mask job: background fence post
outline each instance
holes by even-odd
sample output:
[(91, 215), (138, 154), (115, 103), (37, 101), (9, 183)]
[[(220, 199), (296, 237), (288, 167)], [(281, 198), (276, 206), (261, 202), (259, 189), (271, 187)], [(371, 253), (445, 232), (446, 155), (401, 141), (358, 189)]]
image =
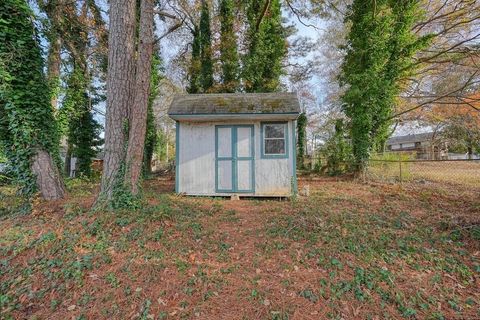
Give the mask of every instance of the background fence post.
[(402, 182), (402, 163), (400, 155), (399, 156), (399, 178), (401, 184)]

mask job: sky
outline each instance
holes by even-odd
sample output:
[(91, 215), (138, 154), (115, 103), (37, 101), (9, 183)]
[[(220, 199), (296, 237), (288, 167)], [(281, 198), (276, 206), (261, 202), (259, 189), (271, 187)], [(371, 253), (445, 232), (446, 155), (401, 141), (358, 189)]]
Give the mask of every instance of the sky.
[[(292, 36), (292, 40), (295, 37), (307, 37), (316, 42), (320, 41), (327, 31), (325, 28), (327, 22), (320, 18), (313, 20), (301, 19), (304, 23), (313, 25), (316, 27), (306, 26), (299, 21), (295, 15), (290, 14), (284, 8), (283, 15), (287, 19), (287, 24), (294, 24), (298, 32)], [(165, 61), (166, 66), (170, 62), (172, 58), (178, 51), (182, 49), (182, 42), (175, 38), (170, 37), (162, 40), (161, 47), (161, 53)], [(315, 75), (308, 81), (313, 89), (319, 105), (321, 104), (325, 96), (325, 89), (323, 85), (327, 79), (322, 78), (321, 73)], [(422, 132), (429, 129), (422, 128), (415, 124), (413, 125), (399, 126), (395, 134), (396, 136), (413, 132), (416, 133)], [(107, 1), (101, 0), (98, 2), (104, 13), (104, 18), (108, 23), (108, 18), (106, 14), (107, 10)], [(162, 22), (157, 17), (157, 35), (159, 36), (163, 34)], [(104, 116), (96, 112), (95, 116), (96, 120), (103, 125), (105, 120)], [(44, 38), (41, 38), (41, 44), (45, 53), (47, 52), (48, 44)], [(33, 1), (32, 4), (34, 13), (42, 17)], [(97, 109), (104, 111), (105, 109), (105, 102), (98, 104)], [(312, 52), (307, 59), (312, 58), (312, 56), (320, 52)], [(306, 62), (301, 59), (296, 62)], [(322, 68), (321, 64), (319, 67)]]

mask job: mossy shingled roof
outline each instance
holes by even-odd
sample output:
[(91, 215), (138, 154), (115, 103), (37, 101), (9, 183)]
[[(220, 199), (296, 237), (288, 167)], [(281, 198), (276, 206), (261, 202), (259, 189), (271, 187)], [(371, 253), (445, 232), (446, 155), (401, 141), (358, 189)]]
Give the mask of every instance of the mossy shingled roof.
[(300, 106), (296, 93), (228, 93), (223, 94), (184, 94), (175, 96), (167, 114), (171, 115), (220, 114), (291, 114), (300, 113)]

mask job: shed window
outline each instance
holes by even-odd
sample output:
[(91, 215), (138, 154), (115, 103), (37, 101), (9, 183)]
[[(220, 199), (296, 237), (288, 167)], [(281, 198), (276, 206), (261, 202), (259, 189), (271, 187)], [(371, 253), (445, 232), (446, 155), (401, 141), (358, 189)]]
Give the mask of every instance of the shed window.
[(287, 157), (287, 123), (263, 123), (262, 126), (262, 134), (263, 138), (262, 145), (263, 149), (262, 156), (267, 157)]

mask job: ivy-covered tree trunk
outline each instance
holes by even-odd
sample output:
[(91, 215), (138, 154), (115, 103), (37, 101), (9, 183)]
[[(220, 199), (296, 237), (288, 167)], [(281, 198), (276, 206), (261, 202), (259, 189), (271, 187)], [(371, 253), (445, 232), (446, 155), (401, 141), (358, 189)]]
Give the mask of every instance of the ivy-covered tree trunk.
[(113, 0), (110, 2), (108, 54), (107, 95), (105, 137), (104, 150), (105, 154), (104, 159), (100, 198), (109, 201), (112, 197), (114, 189), (119, 183), (123, 183), (122, 168), (125, 162), (126, 146), (128, 139), (128, 129), (129, 109), (133, 104), (133, 90), (135, 82), (134, 72), (135, 68), (134, 59), (135, 43), (134, 39), (135, 29), (135, 16), (136, 0)]
[(221, 26), (220, 45), (220, 59), (222, 67), (222, 73), (221, 77), (222, 83), (222, 91), (231, 93), (236, 92), (239, 88), (240, 83), (239, 80), (239, 58), (237, 50), (237, 39), (234, 28), (234, 0), (221, 0), (219, 9)]
[(144, 176), (149, 176), (152, 172), (152, 167), (151, 165), (155, 148), (158, 142), (157, 135), (157, 131), (155, 121), (155, 117), (154, 113), (153, 106), (155, 100), (158, 96), (159, 92), (159, 88), (158, 88), (162, 75), (160, 70), (162, 62), (159, 53), (156, 51), (159, 49), (154, 49), (155, 53), (153, 54), (152, 63), (151, 73), (150, 88), (150, 93), (148, 103), (145, 141), (143, 170)]
[(46, 13), (50, 23), (50, 27), (47, 33), (49, 44), (47, 60), (47, 78), (51, 92), (51, 104), (55, 112), (58, 107), (58, 93), (60, 85), (61, 52), (63, 40), (60, 30), (60, 26), (62, 22), (62, 11), (64, 8), (64, 0), (57, 0), (55, 1), (37, 1), (40, 7)]
[(201, 73), (200, 80), (203, 92), (208, 92), (212, 87), (214, 83), (213, 74), (212, 48), (211, 39), (210, 18), (210, 14), (209, 7), (207, 1), (203, 0), (202, 5), (201, 15), (199, 28), (200, 30), (200, 38), (201, 50), (200, 55), (201, 69)]
[(60, 112), (59, 117), (60, 122), (66, 122), (64, 131), (67, 138), (67, 151), (65, 163), (65, 170), (67, 175), (70, 175), (71, 166), (69, 162), (73, 156), (77, 159), (75, 166), (75, 176), (79, 176), (90, 177), (92, 172), (91, 167), (92, 159), (97, 153), (96, 147), (102, 143), (99, 138), (101, 127), (95, 120), (92, 113), (91, 100), (89, 93), (90, 79), (88, 75), (85, 52), (81, 57), (85, 57), (84, 63), (79, 63), (75, 60), (79, 58), (73, 60), (73, 68), (66, 81), (66, 92)]
[(351, 27), (347, 40), (347, 53), (342, 68), (341, 83), (347, 87), (342, 97), (344, 111), (350, 121), (349, 125), (355, 161), (355, 172), (360, 175), (366, 168), (371, 152), (387, 137), (395, 100), (399, 93), (402, 79), (408, 76), (414, 65), (412, 56), (429, 41), (429, 36), (420, 37), (412, 32), (413, 27), (421, 14), (420, 2), (408, 0), (384, 0), (370, 1), (354, 0), (347, 17)]
[(200, 92), (201, 87), (200, 80), (200, 71), (201, 67), (200, 56), (200, 32), (197, 26), (194, 26), (194, 30), (192, 32), (193, 40), (192, 45), (192, 49), (190, 65), (189, 70), (189, 85), (188, 90), (187, 88), (188, 93), (194, 94)]
[(305, 112), (301, 113), (297, 120), (297, 134), (298, 144), (297, 161), (297, 165), (300, 169), (304, 169), (305, 165), (304, 162), (304, 158), (306, 150), (306, 136), (307, 118)]
[(73, 146), (69, 143), (67, 142), (66, 150), (65, 155), (64, 171), (64, 175), (67, 177), (70, 177), (72, 168), (71, 164), (72, 158), (72, 150)]
[(131, 128), (130, 128), (126, 160), (125, 182), (134, 195), (138, 193), (138, 185), (142, 170), (145, 141), (148, 103), (149, 100), (153, 49), (154, 5), (153, 0), (142, 0), (140, 7), (140, 18), (139, 33), (138, 56), (136, 66), (135, 97), (133, 107), (130, 113)]
[(279, 0), (248, 0), (246, 10), (248, 25), (247, 36), (246, 36), (248, 51), (243, 58), (244, 62), (244, 67), (242, 73), (244, 85), (247, 92), (272, 92), (278, 90), (280, 83), (280, 77), (283, 72), (282, 62), (285, 58), (287, 53), (286, 40), (286, 32), (282, 25), (281, 4)]
[(60, 172), (58, 168), (59, 158), (58, 148), (59, 138), (57, 127), (50, 101), (50, 92), (43, 69), (43, 62), (38, 41), (32, 21), (32, 13), (24, 0), (3, 0), (0, 5), (0, 142), (13, 168), (16, 180), (21, 184), (23, 193), (27, 195), (31, 195), (38, 190), (44, 199), (51, 200), (63, 198), (65, 194), (65, 189)]
[(157, 135), (154, 116), (153, 109), (153, 105), (149, 103), (147, 113), (146, 131), (144, 152), (143, 167), (143, 173), (144, 177), (149, 176), (152, 172), (152, 164), (155, 147), (157, 143)]
[(49, 85), (51, 89), (51, 104), (54, 111), (58, 110), (58, 89), (60, 85), (60, 77), (61, 55), (61, 39), (58, 35), (56, 38), (52, 39), (49, 49), (48, 55), (47, 78)]
[(199, 24), (194, 26), (192, 32), (193, 37), (192, 48), (192, 53), (189, 70), (189, 78), (190, 83), (187, 91), (190, 93), (202, 93), (207, 92), (212, 88), (214, 83), (213, 72), (212, 50), (211, 45), (210, 13), (207, 1), (202, 0), (201, 5), (201, 12)]

